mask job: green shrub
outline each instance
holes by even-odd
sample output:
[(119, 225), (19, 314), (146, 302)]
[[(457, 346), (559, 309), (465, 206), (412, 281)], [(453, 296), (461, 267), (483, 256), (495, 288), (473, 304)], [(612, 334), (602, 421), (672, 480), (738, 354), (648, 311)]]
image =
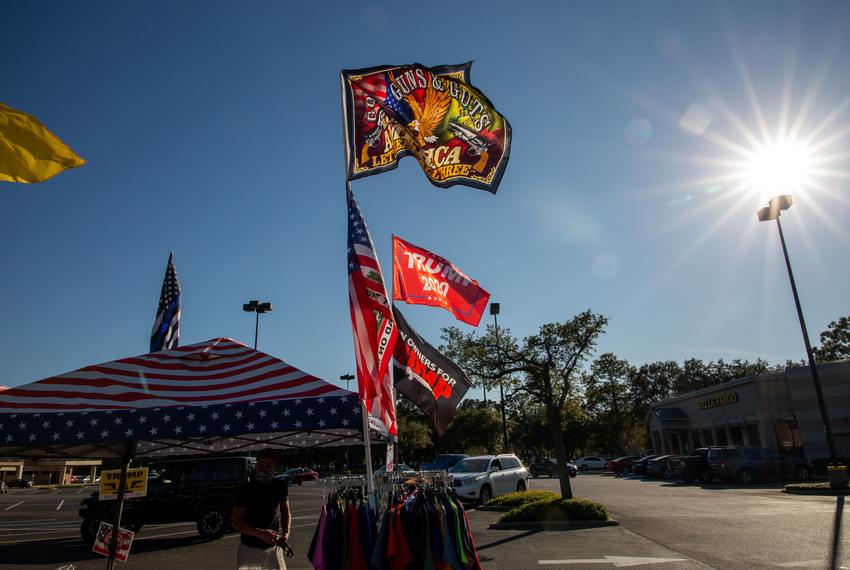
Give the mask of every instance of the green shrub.
[(491, 499), (485, 506), (516, 507), (532, 502), (543, 500), (554, 500), (560, 498), (556, 493), (549, 491), (533, 490), (535, 491), (514, 492)]
[(507, 512), (501, 517), (500, 522), (565, 521), (604, 521), (608, 519), (608, 512), (606, 507), (600, 503), (584, 498), (562, 499), (558, 498), (551, 500), (539, 500), (522, 505)]

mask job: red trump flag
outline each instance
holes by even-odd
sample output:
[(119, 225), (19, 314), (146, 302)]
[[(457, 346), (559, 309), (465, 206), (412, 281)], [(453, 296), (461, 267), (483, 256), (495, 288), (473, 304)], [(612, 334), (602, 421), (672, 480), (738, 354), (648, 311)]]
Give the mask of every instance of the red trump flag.
[(451, 312), (458, 320), (474, 326), (478, 325), (491, 295), (480, 286), (478, 282), (468, 277), (452, 263), (438, 255), (393, 236), (394, 261), (393, 265), (394, 289), (394, 300), (399, 300), (407, 303), (442, 307)]

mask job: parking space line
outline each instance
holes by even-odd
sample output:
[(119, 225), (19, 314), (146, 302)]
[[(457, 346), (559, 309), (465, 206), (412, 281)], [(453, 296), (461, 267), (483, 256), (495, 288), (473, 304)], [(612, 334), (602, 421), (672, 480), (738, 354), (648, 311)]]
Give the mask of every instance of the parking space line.
[(20, 502), (14, 504), (4, 509), (7, 511), (12, 509), (19, 505), (24, 503), (24, 501), (20, 501)]
[(193, 529), (193, 530), (180, 531), (172, 533), (169, 533), (151, 536), (144, 536), (134, 539), (138, 541), (165, 537), (172, 536), (181, 535), (191, 533), (196, 533), (197, 531)]
[(64, 499), (62, 500), (61, 500), (59, 504), (56, 508), (57, 511), (60, 510), (65, 501)]

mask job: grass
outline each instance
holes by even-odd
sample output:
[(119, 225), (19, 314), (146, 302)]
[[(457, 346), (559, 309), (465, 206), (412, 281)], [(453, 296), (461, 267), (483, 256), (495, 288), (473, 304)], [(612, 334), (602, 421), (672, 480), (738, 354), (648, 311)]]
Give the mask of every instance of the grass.
[(563, 499), (559, 498), (538, 500), (521, 505), (507, 512), (501, 517), (500, 522), (574, 521), (604, 521), (608, 519), (609, 513), (603, 504), (584, 498), (577, 497), (572, 499)]
[(543, 500), (551, 500), (558, 499), (559, 495), (550, 491), (531, 490), (533, 491), (515, 492), (511, 493), (494, 498), (487, 502), (485, 506), (502, 507), (517, 507), (532, 502)]

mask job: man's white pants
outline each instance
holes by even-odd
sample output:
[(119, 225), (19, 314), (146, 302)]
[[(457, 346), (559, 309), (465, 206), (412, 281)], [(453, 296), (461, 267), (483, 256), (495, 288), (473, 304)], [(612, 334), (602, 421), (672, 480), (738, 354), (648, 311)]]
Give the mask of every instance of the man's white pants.
[(260, 548), (250, 547), (240, 543), (237, 552), (237, 570), (286, 570), (284, 549), (278, 546), (272, 546), (268, 548)]

